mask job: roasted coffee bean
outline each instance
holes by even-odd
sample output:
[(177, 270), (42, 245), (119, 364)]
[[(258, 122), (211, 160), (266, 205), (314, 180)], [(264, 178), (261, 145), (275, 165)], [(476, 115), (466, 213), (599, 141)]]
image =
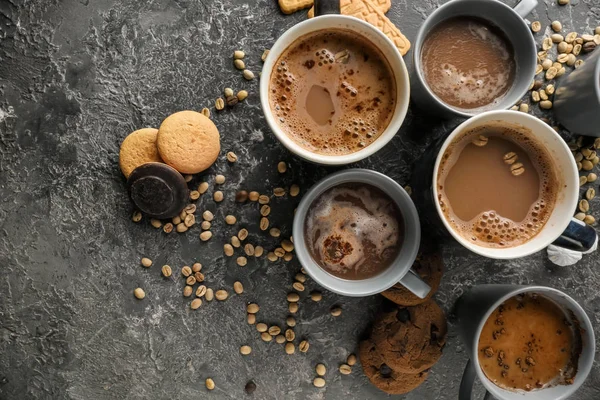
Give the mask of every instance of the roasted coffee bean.
[(485, 146), (488, 142), (488, 138), (487, 137), (482, 135), (478, 135), (478, 136), (472, 139), (472, 143), (479, 147), (481, 147)]
[(253, 394), (257, 387), (255, 383), (253, 381), (249, 381), (245, 386), (245, 392), (248, 394)]
[(244, 190), (242, 190), (237, 192), (235, 197), (235, 201), (239, 203), (243, 203), (247, 201), (248, 197), (248, 192)]
[(237, 97), (238, 96), (231, 95), (226, 98), (226, 102), (227, 106), (231, 107), (236, 105), (239, 101)]

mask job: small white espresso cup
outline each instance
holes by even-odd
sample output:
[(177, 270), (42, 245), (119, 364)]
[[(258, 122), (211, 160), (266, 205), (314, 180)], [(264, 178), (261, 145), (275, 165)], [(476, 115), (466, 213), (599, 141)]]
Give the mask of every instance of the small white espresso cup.
[[(592, 247), (596, 240), (596, 233), (594, 229), (573, 218), (573, 214), (577, 207), (579, 192), (579, 175), (573, 155), (564, 140), (548, 125), (534, 116), (519, 111), (488, 111), (480, 114), (469, 119), (461, 124), (447, 137), (438, 153), (433, 170), (432, 190), (434, 203), (441, 221), (453, 237), (463, 246), (476, 253), (493, 259), (511, 259), (523, 257), (541, 250), (552, 244), (577, 250), (584, 251)], [(491, 123), (499, 123), (528, 132), (529, 136), (544, 146), (552, 158), (556, 168), (558, 193), (556, 203), (548, 221), (539, 233), (528, 241), (517, 246), (502, 248), (492, 248), (479, 245), (460, 235), (447, 220), (443, 213), (439, 200), (438, 171), (444, 154), (448, 147), (458, 136), (467, 131)]]
[[(400, 53), (390, 39), (378, 29), (372, 25), (357, 18), (343, 15), (330, 14), (316, 17), (297, 24), (282, 34), (271, 48), (270, 52), (263, 65), (260, 84), (260, 95), (263, 112), (272, 131), (280, 142), (288, 149), (295, 154), (310, 162), (326, 165), (343, 165), (359, 161), (375, 153), (391, 140), (399, 130), (406, 116), (410, 95), (410, 87), (407, 69)], [(317, 31), (336, 29), (349, 30), (366, 39), (382, 52), (386, 58), (394, 75), (396, 86), (395, 110), (388, 126), (373, 143), (358, 151), (347, 155), (327, 155), (315, 153), (304, 148), (291, 139), (279, 126), (269, 104), (270, 77), (277, 61), (281, 55), (290, 45), (303, 36)]]
[[(485, 399), (491, 399), (490, 394), (497, 400), (561, 400), (569, 398), (584, 382), (591, 370), (594, 361), (595, 351), (595, 340), (593, 327), (586, 313), (578, 303), (567, 295), (556, 289), (540, 286), (527, 286), (504, 284), (488, 284), (475, 286), (458, 299), (455, 307), (460, 335), (470, 359), (465, 369), (460, 387), (458, 400), (471, 400), (472, 391), (475, 378), (479, 379), (487, 391)], [(576, 321), (581, 329), (582, 349), (578, 362), (577, 372), (572, 385), (559, 385), (528, 392), (522, 391), (509, 391), (496, 385), (488, 379), (482, 370), (478, 360), (478, 344), (481, 333), (486, 321), (496, 308), (509, 299), (521, 293), (536, 293), (553, 301), (564, 310), (571, 322)]]

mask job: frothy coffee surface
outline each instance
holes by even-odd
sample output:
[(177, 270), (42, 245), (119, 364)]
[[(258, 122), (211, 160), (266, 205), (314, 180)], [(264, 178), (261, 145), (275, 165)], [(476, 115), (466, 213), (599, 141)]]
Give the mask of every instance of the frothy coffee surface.
[(530, 391), (560, 384), (571, 384), (577, 372), (577, 364), (581, 351), (581, 337), (578, 331), (579, 327), (563, 311), (560, 307), (551, 300), (535, 293), (528, 293), (509, 299), (491, 314), (483, 327), (478, 344), (478, 360), (485, 375), (498, 386), (505, 389)]
[(512, 86), (516, 76), (516, 65), (512, 46), (501, 30), (484, 20), (472, 17), (455, 17), (442, 22), (436, 26), (426, 38), (423, 45), (421, 58), (424, 77), (429, 87), (442, 101), (455, 108), (471, 110), (478, 109), (488, 109), (499, 103)]
[(499, 121), (467, 132), (456, 139), (444, 153), (438, 173), (438, 201), (448, 222), (460, 235), (478, 245), (489, 247), (513, 247), (527, 242), (540, 232), (550, 217), (556, 201), (558, 184), (557, 172), (551, 157), (542, 144), (532, 140), (528, 131), (520, 127), (508, 125)]
[(397, 206), (388, 195), (376, 187), (365, 184), (342, 184), (325, 191), (311, 206), (306, 217), (305, 234), (307, 248), (318, 265), (333, 275), (346, 279), (356, 280), (369, 278), (378, 274), (389, 267), (399, 252), (402, 245), (404, 234), (403, 219)]
[(358, 151), (374, 142), (388, 126), (395, 109), (396, 90), (394, 76), (384, 55), (365, 39), (356, 33), (344, 30), (323, 30), (302, 37), (290, 45), (278, 59), (271, 75), (269, 99), (271, 109), (280, 127), (292, 140), (311, 152), (327, 155), (344, 155)]

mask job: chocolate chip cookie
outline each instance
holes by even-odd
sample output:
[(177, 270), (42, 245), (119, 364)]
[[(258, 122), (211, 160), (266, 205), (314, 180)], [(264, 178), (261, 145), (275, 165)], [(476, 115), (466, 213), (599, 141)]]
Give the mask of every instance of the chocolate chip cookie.
[(392, 311), (383, 313), (373, 326), (371, 337), (380, 355), (385, 363), (397, 372), (413, 374), (426, 370), (435, 364), (442, 354), (442, 349), (446, 342), (447, 326), (444, 313), (433, 300), (429, 300), (424, 303), (411, 307), (397, 307)]
[(382, 295), (397, 304), (404, 306), (413, 306), (423, 303), (428, 300), (434, 295), (438, 288), (443, 274), (443, 261), (441, 255), (441, 249), (430, 240), (425, 239), (421, 241), (421, 249), (412, 267), (413, 271), (417, 273), (431, 288), (431, 290), (426, 298), (422, 299), (416, 296), (399, 283), (391, 288), (383, 292)]
[(413, 390), (424, 382), (428, 375), (428, 371), (420, 372), (413, 374), (408, 374), (397, 372), (385, 363), (382, 359), (373, 341), (369, 339), (361, 342), (359, 346), (359, 355), (361, 364), (364, 372), (372, 384), (381, 390), (389, 394), (403, 394)]

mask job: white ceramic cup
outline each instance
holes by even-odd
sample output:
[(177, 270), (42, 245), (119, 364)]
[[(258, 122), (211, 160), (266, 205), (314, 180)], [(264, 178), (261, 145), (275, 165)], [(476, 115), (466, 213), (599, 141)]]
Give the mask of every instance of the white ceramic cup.
[[(262, 109), (268, 124), (279, 141), (288, 149), (295, 154), (311, 162), (326, 165), (343, 165), (359, 161), (373, 154), (379, 150), (393, 138), (400, 128), (406, 116), (410, 95), (410, 88), (408, 72), (401, 55), (389, 38), (373, 25), (351, 16), (329, 14), (306, 20), (294, 26), (281, 35), (271, 48), (270, 52), (263, 65), (260, 84), (260, 93)], [(397, 96), (395, 110), (388, 126), (380, 136), (370, 145), (356, 152), (345, 155), (325, 155), (312, 152), (302, 147), (285, 134), (278, 124), (269, 103), (270, 76), (275, 65), (280, 56), (290, 45), (303, 36), (319, 30), (342, 29), (352, 31), (366, 39), (381, 51), (386, 58), (394, 75)]]
[[(548, 125), (534, 116), (519, 111), (488, 111), (473, 117), (462, 123), (447, 137), (438, 153), (433, 171), (433, 181), (432, 187), (434, 203), (441, 221), (453, 237), (463, 246), (476, 253), (493, 259), (512, 259), (526, 256), (541, 250), (553, 243), (566, 247), (585, 250), (590, 248), (596, 240), (595, 230), (572, 218), (577, 207), (579, 191), (579, 174), (573, 155), (564, 140)], [(539, 233), (528, 241), (517, 246), (502, 248), (490, 248), (479, 245), (460, 235), (447, 220), (438, 201), (438, 171), (445, 151), (458, 135), (477, 127), (482, 126), (493, 122), (500, 122), (516, 127), (520, 127), (529, 132), (533, 139), (542, 144), (551, 156), (556, 169), (559, 189), (555, 206), (546, 224)]]
[[(541, 286), (526, 286), (502, 284), (477, 285), (461, 296), (457, 302), (455, 307), (460, 335), (470, 359), (464, 372), (458, 396), (459, 400), (470, 400), (474, 382), (476, 377), (482, 382), (487, 392), (485, 399), (491, 399), (490, 394), (497, 400), (561, 400), (569, 398), (583, 383), (592, 369), (595, 353), (595, 340), (593, 327), (586, 313), (578, 303), (567, 295), (555, 289)], [(489, 380), (482, 370), (478, 360), (478, 344), (484, 324), (495, 309), (509, 299), (521, 293), (536, 293), (546, 297), (553, 301), (564, 310), (571, 320), (575, 319), (581, 329), (582, 351), (578, 361), (577, 373), (572, 385), (559, 385), (529, 392), (521, 391), (512, 391), (501, 388)]]

